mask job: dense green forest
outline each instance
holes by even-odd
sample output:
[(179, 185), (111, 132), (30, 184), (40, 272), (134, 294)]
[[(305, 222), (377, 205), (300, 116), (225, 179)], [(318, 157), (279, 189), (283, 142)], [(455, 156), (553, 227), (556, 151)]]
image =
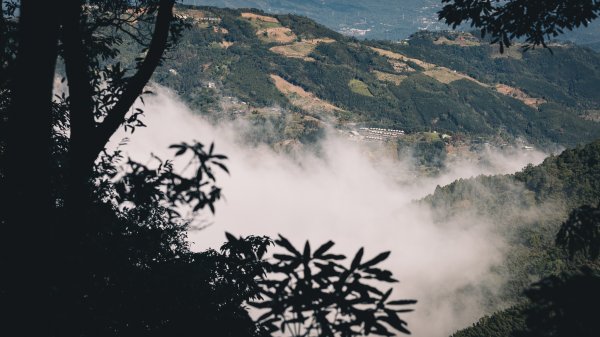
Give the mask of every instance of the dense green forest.
[[(293, 121), (289, 114), (264, 114), (264, 108), (276, 106), (338, 126), (355, 125), (400, 129), (410, 132), (435, 130), (452, 134), (461, 133), (471, 137), (512, 139), (521, 138), (539, 146), (554, 144), (569, 146), (586, 143), (600, 136), (600, 124), (593, 122), (600, 110), (600, 100), (596, 94), (600, 81), (600, 56), (591, 50), (568, 44), (552, 45), (553, 54), (545, 50), (534, 50), (524, 53), (516, 47), (501, 56), (492, 46), (466, 33), (418, 33), (402, 43), (378, 41), (361, 41), (343, 36), (306, 18), (292, 15), (274, 15), (268, 24), (260, 20), (242, 17), (241, 13), (265, 14), (254, 10), (238, 10), (184, 7), (179, 12), (190, 20), (193, 29), (186, 31), (178, 47), (171, 51), (167, 61), (155, 74), (155, 80), (177, 91), (193, 108), (226, 118), (243, 116), (249, 119), (265, 119), (282, 130)], [(319, 100), (338, 108), (328, 113), (320, 112), (312, 106), (295, 104), (293, 95), (277, 89), (271, 75), (276, 75)], [(223, 97), (231, 97), (247, 105), (234, 116), (223, 116), (221, 104)], [(270, 141), (290, 138), (280, 131)], [(280, 30), (271, 36), (269, 29)]]
[[(455, 337), (476, 336), (517, 336), (517, 332), (523, 328), (524, 316), (527, 301), (523, 294), (531, 283), (550, 276), (574, 272), (582, 263), (589, 264), (581, 258), (569, 259), (567, 253), (555, 245), (555, 238), (560, 228), (572, 209), (584, 206), (596, 206), (600, 200), (600, 141), (596, 141), (586, 146), (564, 151), (560, 156), (551, 156), (538, 166), (529, 166), (516, 174), (490, 177), (486, 176), (456, 181), (449, 185), (437, 188), (435, 192), (423, 200), (436, 210), (439, 221), (470, 212), (475, 213), (484, 218), (493, 219), (498, 231), (508, 239), (509, 247), (506, 263), (495, 272), (506, 277), (508, 281), (500, 293), (490, 301), (494, 303), (500, 302), (517, 306), (482, 319), (471, 328), (455, 333)], [(597, 262), (591, 262), (592, 265), (597, 267)]]

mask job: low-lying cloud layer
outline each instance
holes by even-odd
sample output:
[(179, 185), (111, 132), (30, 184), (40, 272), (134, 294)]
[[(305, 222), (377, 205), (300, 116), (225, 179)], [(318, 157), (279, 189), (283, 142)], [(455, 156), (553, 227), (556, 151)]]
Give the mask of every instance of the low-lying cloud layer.
[[(336, 243), (337, 252), (351, 254), (364, 245), (368, 258), (384, 250), (392, 250), (391, 258), (382, 265), (391, 270), (401, 282), (395, 286), (393, 298), (414, 298), (419, 300), (415, 312), (405, 316), (413, 335), (420, 337), (447, 336), (459, 328), (465, 327), (482, 315), (482, 296), (478, 290), (483, 285), (493, 293), (503, 283), (489, 271), (491, 267), (503, 261), (504, 242), (488, 220), (466, 216), (453, 219), (451, 224), (433, 222), (431, 209), (411, 202), (433, 192), (436, 186), (446, 184), (458, 178), (466, 178), (481, 174), (511, 173), (530, 163), (542, 162), (544, 154), (533, 151), (508, 154), (490, 150), (482, 155), (487, 157), (487, 166), (466, 162), (456, 163), (438, 178), (417, 178), (407, 175), (410, 157), (401, 162), (373, 161), (368, 159), (360, 144), (331, 133), (322, 143), (322, 152), (319, 156), (307, 153), (299, 159), (276, 153), (267, 147), (249, 147), (240, 142), (243, 123), (233, 123), (214, 126), (193, 113), (173, 94), (159, 87), (156, 96), (146, 97), (146, 128), (137, 130), (123, 151), (143, 163), (152, 152), (164, 158), (172, 157), (167, 146), (176, 142), (197, 140), (207, 144), (214, 141), (218, 153), (229, 155), (228, 166), (232, 175), (220, 174), (217, 183), (223, 188), (225, 200), (218, 203), (215, 217), (206, 214), (204, 220), (213, 224), (208, 228), (189, 234), (196, 250), (221, 246), (226, 231), (239, 235), (268, 235), (273, 237), (280, 232), (298, 245), (309, 239), (314, 247), (332, 238)], [(126, 135), (121, 134), (112, 139), (117, 142)]]

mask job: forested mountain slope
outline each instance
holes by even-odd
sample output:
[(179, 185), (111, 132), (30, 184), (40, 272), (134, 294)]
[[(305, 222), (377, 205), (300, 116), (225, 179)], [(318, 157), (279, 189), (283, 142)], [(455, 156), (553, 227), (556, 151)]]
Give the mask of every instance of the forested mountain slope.
[[(308, 17), (337, 31), (345, 31), (349, 34), (353, 34), (370, 39), (381, 39), (394, 40), (403, 39), (419, 29), (443, 29), (447, 27), (437, 20), (437, 13), (443, 5), (441, 0), (371, 0), (367, 2), (358, 0), (232, 0), (185, 0), (184, 3), (195, 5), (203, 5), (233, 8), (257, 8), (272, 13), (286, 14), (291, 13)], [(588, 27), (570, 32), (558, 38), (575, 42), (579, 44), (592, 44), (600, 41), (600, 24), (594, 22)], [(355, 29), (359, 31), (350, 30)]]
[(342, 31), (359, 36), (369, 38), (395, 40), (405, 38), (420, 28), (433, 28), (443, 27), (442, 23), (437, 23), (436, 11), (441, 7), (441, 1), (435, 0), (404, 0), (400, 2), (393, 0), (372, 0), (368, 2), (356, 0), (306, 0), (300, 1), (292, 0), (187, 0), (183, 3), (194, 5), (204, 5), (231, 8), (256, 8), (271, 13), (285, 14), (290, 13), (308, 17), (336, 31)]
[(269, 120), (278, 131), (268, 141), (273, 142), (288, 139), (310, 140), (325, 123), (343, 129), (351, 129), (359, 126), (398, 129), (409, 132), (430, 131), (496, 140), (500, 143), (520, 138), (537, 145), (558, 144), (568, 146), (588, 142), (600, 136), (600, 97), (594, 94), (600, 89), (600, 54), (572, 45), (553, 45), (554, 56), (545, 50), (536, 50), (523, 54), (516, 48), (501, 56), (494, 48), (466, 33), (419, 33), (403, 43), (357, 40), (343, 36), (306, 18), (290, 15), (266, 15), (255, 10), (180, 7), (178, 13), (188, 19), (192, 26), (177, 49), (169, 55), (169, 59), (156, 75), (155, 80), (174, 89), (198, 110), (261, 121)]
[[(544, 277), (574, 270), (578, 262), (567, 259), (565, 252), (557, 248), (554, 243), (559, 227), (572, 209), (585, 205), (596, 206), (600, 200), (600, 141), (596, 141), (586, 146), (564, 151), (561, 155), (547, 158), (543, 163), (537, 166), (529, 166), (522, 171), (512, 175), (476, 178), (456, 181), (447, 186), (436, 189), (435, 193), (423, 200), (435, 208), (440, 222), (467, 212), (475, 213), (484, 218), (490, 219), (497, 226), (496, 230), (506, 237), (508, 244), (506, 263), (496, 271), (503, 276), (508, 280), (501, 293), (491, 297), (490, 301), (504, 301), (515, 304), (524, 302), (523, 292), (532, 283)], [(504, 337), (517, 336), (517, 332), (524, 327), (523, 305), (517, 306), (482, 319), (472, 327), (455, 333), (454, 337), (487, 337), (491, 336)]]

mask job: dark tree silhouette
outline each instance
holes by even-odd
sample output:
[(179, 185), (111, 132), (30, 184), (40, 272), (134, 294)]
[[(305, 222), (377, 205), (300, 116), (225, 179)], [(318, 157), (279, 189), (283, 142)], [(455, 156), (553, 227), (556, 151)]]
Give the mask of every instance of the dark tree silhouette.
[(341, 264), (340, 260), (344, 260), (346, 256), (329, 253), (329, 250), (334, 246), (334, 242), (328, 241), (312, 252), (308, 240), (302, 252), (294, 247), (289, 240), (280, 235), (275, 243), (286, 250), (286, 254), (273, 254), (274, 260), (266, 269), (275, 276), (260, 280), (261, 294), (267, 299), (251, 303), (254, 307), (268, 310), (257, 319), (273, 331), (278, 330), (293, 337), (309, 337), (313, 336), (336, 337), (366, 336), (371, 335), (394, 336), (393, 330), (410, 335), (405, 321), (400, 318), (398, 314), (414, 311), (411, 309), (404, 309), (405, 305), (415, 304), (416, 300), (390, 300), (392, 289), (381, 291), (376, 286), (378, 282), (397, 282), (389, 271), (376, 266), (389, 257), (390, 252), (383, 252), (369, 260), (363, 260), (364, 250), (360, 249), (347, 267)]
[[(1, 31), (2, 55), (2, 162), (0, 188), (2, 209), (0, 220), (4, 231), (0, 245), (2, 278), (0, 301), (9, 314), (4, 322), (19, 335), (42, 335), (55, 331), (68, 335), (76, 334), (75, 324), (53, 321), (54, 316), (47, 313), (62, 312), (63, 317), (76, 316), (81, 300), (73, 289), (80, 273), (79, 257), (87, 255), (83, 247), (84, 239), (100, 231), (88, 214), (92, 191), (89, 184), (94, 173), (94, 162), (112, 133), (122, 124), (136, 123), (135, 117), (126, 117), (169, 45), (169, 32), (176, 33), (172, 12), (174, 0), (56, 1), (2, 1)], [(126, 30), (137, 37), (147, 53), (130, 74), (109, 65), (117, 54), (121, 40), (114, 33)], [(51, 101), (56, 66), (59, 56), (64, 64), (70, 93), (64, 100), (63, 116), (56, 110), (63, 108)], [(56, 137), (55, 126), (63, 121), (68, 125), (68, 137)], [(56, 167), (60, 167), (61, 189), (55, 189), (58, 182)], [(144, 38), (144, 26), (153, 27), (148, 38)], [(55, 152), (58, 138), (64, 151), (59, 154)], [(36, 324), (31, 324), (32, 317), (36, 317)]]
[(509, 0), (505, 1), (489, 0), (441, 0), (446, 4), (439, 13), (439, 18), (455, 28), (468, 21), (471, 26), (480, 29), (482, 36), (490, 35), (493, 43), (498, 43), (502, 52), (505, 47), (510, 47), (513, 39), (524, 38), (527, 43), (526, 49), (540, 45), (546, 47), (547, 41), (561, 34), (566, 30), (572, 30), (582, 26), (586, 26), (600, 14), (600, 1), (594, 0)]
[[(143, 125), (139, 118), (143, 111), (134, 106), (167, 50), (174, 45), (186, 23), (173, 16), (174, 0), (5, 1), (0, 18), (0, 41), (2, 49), (0, 104), (0, 179), (2, 240), (1, 251), (0, 305), (2, 309), (2, 329), (14, 336), (190, 336), (199, 334), (238, 337), (262, 337), (270, 334), (267, 326), (253, 322), (244, 304), (261, 299), (262, 289), (257, 281), (266, 279), (271, 265), (263, 258), (271, 240), (264, 237), (236, 238), (228, 234), (229, 241), (219, 251), (191, 252), (186, 235), (191, 225), (179, 213), (183, 205), (197, 212), (207, 207), (214, 212), (214, 204), (220, 197), (220, 190), (215, 184), (214, 169), (228, 171), (223, 162), (227, 158), (198, 143), (172, 145), (176, 156), (188, 156), (192, 175), (178, 174), (170, 161), (157, 158), (157, 165), (152, 167), (130, 160), (124, 163), (119, 151), (107, 152), (104, 148), (111, 135), (121, 126), (132, 132)], [(124, 36), (136, 43), (142, 55), (133, 69), (125, 69), (117, 61)], [(390, 292), (379, 297), (376, 313), (386, 312), (385, 318), (374, 317), (403, 332), (404, 323), (384, 305)], [(69, 93), (52, 97), (56, 63), (63, 65)], [(390, 276), (386, 271), (367, 271), (367, 262), (350, 268), (346, 280), (353, 280), (368, 274)], [(361, 297), (371, 302), (376, 297)], [(366, 331), (381, 331), (377, 326)]]

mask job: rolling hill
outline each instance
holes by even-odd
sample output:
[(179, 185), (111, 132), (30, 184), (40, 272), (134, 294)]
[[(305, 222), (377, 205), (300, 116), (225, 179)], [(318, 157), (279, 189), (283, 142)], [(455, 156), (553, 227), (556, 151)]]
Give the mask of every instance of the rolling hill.
[(520, 139), (541, 147), (574, 146), (600, 137), (600, 99), (596, 94), (600, 88), (600, 54), (571, 44), (554, 44), (552, 54), (545, 50), (536, 50), (525, 53), (515, 48), (504, 54), (467, 33), (443, 32), (419, 32), (403, 43), (383, 41), (363, 41), (344, 36), (306, 18), (293, 15), (268, 15), (257, 10), (181, 7), (177, 11), (192, 24), (177, 48), (170, 53), (168, 61), (156, 73), (155, 80), (175, 90), (195, 108), (218, 118), (244, 118), (259, 124), (267, 121), (275, 127), (266, 141), (270, 143), (293, 139), (308, 143), (317, 137), (324, 126), (329, 125), (348, 133), (357, 132), (361, 127), (400, 130), (409, 133), (435, 131), (440, 135), (460, 136), (500, 145)]
[[(257, 8), (273, 14), (284, 14), (291, 13), (308, 17), (334, 30), (339, 31), (362, 38), (396, 40), (405, 39), (419, 29), (438, 30), (448, 29), (445, 25), (437, 21), (437, 12), (442, 6), (441, 0), (372, 0), (367, 2), (354, 0), (220, 0), (187, 0), (183, 3), (195, 5), (227, 7), (228, 8)], [(570, 41), (597, 49), (600, 41), (600, 22), (593, 22), (589, 27), (576, 30), (559, 37), (562, 41)]]
[(454, 337), (496, 336), (501, 337), (519, 336), (518, 332), (524, 329), (524, 312), (528, 305), (523, 293), (532, 283), (549, 276), (578, 270), (580, 261), (568, 259), (566, 253), (555, 246), (555, 236), (571, 210), (585, 205), (594, 206), (600, 202), (600, 141), (595, 141), (583, 147), (565, 151), (558, 156), (551, 156), (538, 166), (529, 166), (517, 174), (458, 180), (447, 186), (440, 187), (423, 201), (438, 211), (437, 217), (440, 223), (467, 213), (474, 213), (493, 222), (497, 232), (506, 237), (508, 243), (507, 254), (504, 264), (496, 269), (497, 275), (503, 275), (505, 283), (500, 293), (489, 296), (490, 308), (502, 302), (500, 306), (513, 305), (509, 308), (483, 318), (470, 327), (457, 332)]

